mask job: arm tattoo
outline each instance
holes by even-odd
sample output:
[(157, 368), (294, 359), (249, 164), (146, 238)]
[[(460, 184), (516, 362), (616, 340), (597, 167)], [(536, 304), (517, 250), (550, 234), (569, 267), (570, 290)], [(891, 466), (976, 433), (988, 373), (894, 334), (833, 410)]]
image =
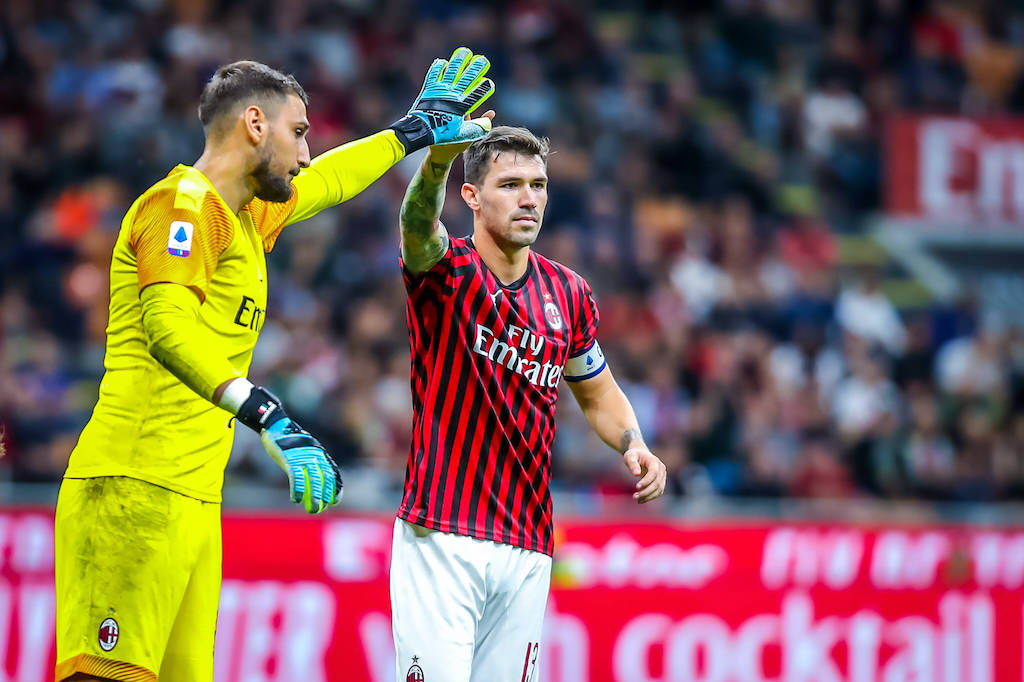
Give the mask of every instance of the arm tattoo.
[(439, 216), (445, 193), (445, 181), (447, 174), (447, 166), (442, 164), (427, 163), (410, 183), (402, 205), (400, 215), (403, 237), (409, 236), (424, 239), (429, 237)]
[(447, 251), (448, 241), (447, 235), (443, 229), (438, 229), (438, 222), (445, 196), (445, 185), (451, 164), (434, 162), (427, 159), (409, 184), (400, 212), (403, 257), (408, 268), (415, 271), (429, 268)]
[(434, 180), (440, 183), (446, 180), (450, 166), (450, 164), (434, 162), (430, 162), (429, 165), (431, 175)]
[(625, 430), (620, 441), (620, 451), (624, 453), (629, 449), (630, 444), (634, 441), (638, 441), (642, 442), (642, 435), (638, 429), (630, 428)]

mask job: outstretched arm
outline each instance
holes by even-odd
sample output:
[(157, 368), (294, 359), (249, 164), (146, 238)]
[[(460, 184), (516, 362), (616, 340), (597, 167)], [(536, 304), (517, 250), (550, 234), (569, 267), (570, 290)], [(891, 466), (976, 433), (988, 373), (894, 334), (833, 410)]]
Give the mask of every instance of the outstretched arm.
[(615, 381), (608, 367), (593, 377), (585, 380), (567, 382), (593, 429), (608, 445), (622, 453), (624, 463), (633, 475), (639, 478), (633, 498), (641, 504), (660, 497), (664, 492), (667, 474), (665, 464), (650, 451), (644, 442), (634, 411), (628, 399)]
[[(409, 183), (400, 213), (402, 255), (405, 268), (414, 274), (427, 271), (441, 259), (448, 249), (449, 241), (448, 233), (439, 220), (445, 197), (445, 187), (453, 161), (469, 144), (431, 146), (418, 172)], [(494, 111), (487, 111), (478, 122), (486, 121), (488, 127), (494, 116)]]
[(326, 208), (348, 200), (363, 191), (405, 156), (405, 150), (392, 130), (386, 130), (361, 139), (353, 141), (325, 152), (314, 159), (293, 181), (296, 203), (285, 224), (290, 224), (304, 220)]
[[(460, 47), (455, 50), (449, 60), (437, 59), (431, 64), (420, 93), (407, 115), (382, 132), (321, 155), (294, 181), (300, 198), (292, 222), (308, 217), (323, 208), (346, 200), (364, 189), (404, 156), (429, 145), (440, 145), (457, 148), (448, 163), (473, 140), (481, 138), (490, 128), (482, 129), (479, 119), (466, 120), (494, 91), (493, 83), (484, 76), (491, 65), (485, 56), (473, 54), (468, 48)], [(314, 198), (308, 206), (303, 205), (303, 187), (310, 187)]]
[(326, 208), (350, 199), (365, 189), (402, 158), (429, 145), (458, 148), (455, 155), (474, 140), (482, 138), (489, 129), (489, 122), (468, 118), (494, 91), (493, 83), (485, 77), (490, 62), (483, 55), (474, 55), (468, 48), (459, 47), (448, 60), (437, 59), (431, 64), (421, 90), (408, 114), (381, 132), (331, 150), (319, 156), (295, 178), (293, 198), (287, 202), (268, 204), (257, 199), (250, 204), (250, 210), (269, 252), (283, 227), (308, 218)]

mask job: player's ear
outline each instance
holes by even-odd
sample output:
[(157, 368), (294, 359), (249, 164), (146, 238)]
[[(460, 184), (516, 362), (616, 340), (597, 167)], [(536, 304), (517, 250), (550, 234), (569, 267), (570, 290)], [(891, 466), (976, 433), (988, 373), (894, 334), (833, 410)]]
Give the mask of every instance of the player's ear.
[(461, 194), (463, 199), (469, 208), (474, 211), (479, 210), (480, 206), (478, 191), (477, 187), (475, 185), (468, 183), (463, 183), (461, 190)]
[(264, 136), (268, 129), (268, 122), (261, 108), (255, 105), (249, 105), (243, 112), (243, 121), (247, 135), (254, 144), (258, 144)]

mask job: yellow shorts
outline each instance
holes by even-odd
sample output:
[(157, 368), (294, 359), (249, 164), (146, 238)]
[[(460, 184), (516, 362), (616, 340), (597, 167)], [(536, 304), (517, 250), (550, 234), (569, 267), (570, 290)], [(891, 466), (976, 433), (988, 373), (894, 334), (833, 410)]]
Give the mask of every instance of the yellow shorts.
[(199, 682), (212, 680), (214, 640), (221, 579), (221, 543), (220, 504), (196, 500), (143, 481), (122, 477), (102, 477), (83, 479), (63, 479), (55, 518), (55, 541), (57, 616), (57, 682), (77, 673), (125, 681)]

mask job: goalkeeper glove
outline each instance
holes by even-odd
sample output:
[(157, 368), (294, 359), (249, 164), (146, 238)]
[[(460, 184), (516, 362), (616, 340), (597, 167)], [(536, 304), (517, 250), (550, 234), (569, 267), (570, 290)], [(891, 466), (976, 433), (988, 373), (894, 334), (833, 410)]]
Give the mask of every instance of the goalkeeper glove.
[(431, 145), (459, 144), (471, 142), (484, 137), (490, 129), (490, 121), (479, 119), (467, 121), (463, 118), (479, 107), (494, 91), (493, 81), (483, 77), (491, 65), (484, 55), (474, 55), (467, 47), (457, 48), (449, 60), (435, 59), (427, 73), (423, 86), (416, 100), (406, 116), (389, 126), (394, 131), (408, 154)]
[(264, 446), (270, 455), (288, 475), (292, 501), (303, 504), (307, 512), (317, 514), (342, 498), (343, 485), (339, 469), (320, 443), (286, 414), (280, 400), (264, 388), (253, 385), (245, 379), (236, 379), (229, 384), (220, 405), (230, 408), (230, 404), (239, 402), (240, 394), (248, 388), (248, 393), (236, 411), (238, 421), (259, 433)]

